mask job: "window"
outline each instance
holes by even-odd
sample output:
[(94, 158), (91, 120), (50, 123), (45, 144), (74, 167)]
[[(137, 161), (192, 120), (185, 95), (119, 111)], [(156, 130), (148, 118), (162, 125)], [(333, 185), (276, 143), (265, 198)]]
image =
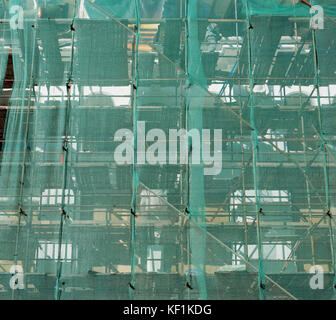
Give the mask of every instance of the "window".
[(35, 255), (37, 272), (49, 272), (53, 273), (55, 270), (59, 256), (59, 247), (60, 249), (60, 258), (63, 263), (63, 271), (68, 272), (75, 272), (78, 266), (78, 247), (71, 244), (73, 243), (62, 243), (60, 248), (58, 243), (44, 240), (40, 240), (37, 247)]
[(143, 189), (141, 192), (140, 197), (140, 206), (142, 211), (150, 211), (157, 210), (159, 206), (164, 206), (167, 204), (163, 201), (167, 199), (167, 190), (159, 189), (151, 189), (151, 191)]
[(272, 146), (274, 151), (276, 151), (280, 150), (284, 152), (288, 152), (287, 143), (285, 140), (285, 136), (286, 130), (276, 130), (268, 129), (266, 134), (265, 137), (266, 138), (271, 140), (272, 142), (273, 143), (267, 142), (264, 143)]
[[(289, 259), (292, 248), (291, 242), (287, 241), (283, 243), (276, 243), (272, 242), (264, 243), (262, 245), (263, 260), (273, 260), (273, 261), (277, 260), (282, 261)], [(250, 243), (247, 247), (249, 257), (247, 258), (250, 260), (258, 260), (258, 246), (255, 244), (251, 245)], [(233, 250), (237, 253), (245, 257), (246, 259), (245, 248), (244, 244), (240, 243), (233, 246)], [(232, 256), (232, 265), (241, 265), (246, 263), (242, 259), (234, 253)]]
[[(63, 192), (61, 191), (64, 189), (46, 189), (42, 194), (42, 205), (55, 205), (62, 204), (62, 196)], [(73, 204), (75, 203), (75, 199), (73, 190), (65, 189), (64, 192), (64, 203), (70, 205), (68, 204)]]
[(162, 264), (163, 256), (162, 251), (163, 253), (163, 247), (160, 245), (151, 245), (147, 247), (147, 272), (162, 272), (163, 270)]
[[(273, 203), (289, 203), (289, 192), (285, 190), (259, 190), (259, 199), (262, 204)], [(245, 190), (245, 196), (242, 190), (236, 190), (232, 195), (230, 199), (230, 211), (239, 210), (239, 207), (244, 204), (244, 196), (246, 204), (251, 203), (256, 203), (256, 195), (255, 190)], [(235, 222), (243, 222), (243, 217), (237, 216)], [(253, 222), (255, 218), (247, 217), (247, 222)]]
[[(47, 259), (54, 260), (58, 260), (59, 249), (59, 245), (58, 243), (54, 243), (47, 241), (39, 241), (39, 245), (37, 251), (37, 259), (42, 260), (42, 259), (49, 260)], [(66, 243), (68, 244), (63, 243), (62, 245), (61, 243), (61, 259), (65, 262), (70, 262), (72, 257), (72, 244), (70, 243)]]

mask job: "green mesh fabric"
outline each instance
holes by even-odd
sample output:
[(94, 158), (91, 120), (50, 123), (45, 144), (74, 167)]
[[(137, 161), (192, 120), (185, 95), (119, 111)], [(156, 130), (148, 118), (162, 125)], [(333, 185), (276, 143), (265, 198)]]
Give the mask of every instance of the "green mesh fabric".
[[(34, 1), (0, 0), (0, 299), (11, 299), (333, 299), (335, 282), (336, 146), (335, 112), (336, 94), (336, 40), (336, 1), (258, 0), (82, 0)], [(220, 164), (220, 170), (212, 175), (204, 173), (212, 166), (206, 161), (194, 162), (195, 153), (220, 142)], [(200, 132), (210, 129), (210, 138), (197, 150), (197, 136), (189, 135), (184, 146), (169, 135), (172, 129)], [(116, 139), (118, 130), (128, 131), (132, 157), (130, 162), (120, 163), (115, 159), (126, 154), (120, 145), (128, 138)], [(323, 288), (317, 289), (311, 284), (315, 265), (323, 270)], [(323, 29), (310, 9), (309, 3), (323, 8)], [(149, 153), (158, 158), (160, 152), (166, 153), (167, 163), (149, 162)], [(12, 279), (19, 276), (23, 278), (23, 288), (13, 287)], [(167, 162), (170, 157), (179, 159), (186, 149), (186, 162)], [(158, 142), (159, 133), (168, 139), (163, 147)], [(142, 139), (151, 130), (158, 135)], [(170, 150), (170, 142), (180, 146), (175, 150)], [(222, 137), (217, 137), (213, 131), (221, 129)]]
[(303, 2), (300, 0), (278, 0), (270, 1), (248, 0), (250, 11), (249, 11), (251, 15), (278, 15), (304, 17), (310, 17), (310, 15), (306, 2), (312, 5), (320, 5), (322, 4), (326, 14), (330, 15), (335, 17), (336, 13), (333, 3), (326, 1), (309, 1)]

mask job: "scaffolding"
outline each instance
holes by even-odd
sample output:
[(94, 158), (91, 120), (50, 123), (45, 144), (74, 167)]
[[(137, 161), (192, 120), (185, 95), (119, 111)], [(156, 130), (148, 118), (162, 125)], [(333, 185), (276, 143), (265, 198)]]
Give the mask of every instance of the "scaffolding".
[[(336, 0), (274, 0), (270, 1), (254, 0), (77, 0), (37, 1), (0, 0), (0, 299), (333, 299), (335, 294), (336, 132), (334, 117), (336, 102), (336, 39)], [(194, 138), (188, 137), (183, 146), (171, 134), (171, 129), (203, 132), (211, 130), (207, 140), (198, 151)], [(213, 174), (206, 174), (215, 163), (197, 161), (197, 153), (217, 144), (221, 146), (212, 156), (220, 161), (220, 168)], [(119, 163), (126, 153), (119, 148), (128, 136), (117, 137), (120, 130), (131, 134), (132, 162)], [(316, 265), (323, 271), (324, 287), (316, 289), (312, 284)], [(156, 143), (162, 134), (168, 139), (164, 147)], [(22, 288), (12, 282), (13, 278), (22, 280)], [(159, 160), (160, 150), (164, 150), (165, 160)], [(218, 138), (215, 133), (219, 128), (222, 135)]]

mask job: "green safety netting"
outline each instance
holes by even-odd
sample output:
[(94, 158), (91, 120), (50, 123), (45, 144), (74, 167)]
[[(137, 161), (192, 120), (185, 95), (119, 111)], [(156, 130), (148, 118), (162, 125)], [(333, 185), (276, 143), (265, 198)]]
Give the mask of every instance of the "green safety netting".
[[(0, 11), (0, 298), (8, 299), (333, 299), (335, 280), (335, 225), (336, 131), (334, 123), (336, 100), (336, 39), (336, 1), (260, 0), (57, 0), (0, 0)], [(172, 134), (175, 129), (190, 133), (185, 137)], [(323, 285), (313, 276), (323, 270)]]

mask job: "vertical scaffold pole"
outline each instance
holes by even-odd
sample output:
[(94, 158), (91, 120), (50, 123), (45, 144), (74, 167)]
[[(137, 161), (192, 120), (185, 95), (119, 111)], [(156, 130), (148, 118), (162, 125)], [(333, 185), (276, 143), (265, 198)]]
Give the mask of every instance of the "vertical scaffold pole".
[(261, 300), (265, 299), (265, 284), (263, 263), (262, 240), (260, 226), (260, 214), (262, 210), (260, 203), (259, 191), (258, 186), (258, 170), (257, 166), (258, 158), (258, 133), (257, 128), (255, 123), (254, 102), (254, 96), (253, 92), (254, 86), (253, 61), (252, 52), (252, 45), (251, 38), (253, 27), (250, 20), (249, 7), (248, 0), (246, 0), (245, 3), (246, 8), (247, 30), (248, 56), (249, 73), (250, 105), (250, 123), (253, 128), (251, 134), (253, 170), (253, 181), (255, 194), (256, 206), (256, 220), (257, 236), (258, 258), (258, 262), (259, 266), (258, 271), (258, 285), (259, 297)]
[(71, 128), (72, 100), (72, 95), (75, 90), (72, 84), (73, 78), (73, 66), (74, 54), (75, 24), (76, 16), (77, 0), (74, 1), (72, 24), (69, 26), (71, 33), (71, 50), (70, 63), (67, 81), (65, 85), (67, 98), (66, 103), (65, 117), (64, 128), (64, 140), (62, 148), (63, 156), (63, 181), (62, 186), (61, 211), (61, 215), (59, 231), (59, 237), (57, 259), (56, 284), (56, 300), (60, 300), (62, 293), (64, 289), (64, 284), (61, 283), (62, 269), (62, 263), (63, 265), (62, 256), (62, 247), (64, 230), (64, 226), (65, 220), (69, 217), (69, 213), (66, 210), (65, 195), (67, 187), (68, 181), (68, 165), (70, 154), (70, 150), (71, 142), (69, 145), (69, 132)]
[(136, 205), (136, 196), (137, 190), (139, 183), (139, 179), (137, 169), (137, 122), (138, 118), (137, 109), (137, 100), (138, 78), (138, 49), (140, 38), (140, 21), (139, 4), (139, 0), (134, 0), (134, 8), (135, 12), (136, 22), (134, 29), (134, 36), (132, 48), (133, 57), (132, 82), (132, 102), (133, 134), (133, 141), (134, 149), (132, 171), (132, 198), (130, 219), (131, 235), (131, 277), (129, 285), (129, 291), (130, 299), (134, 300), (135, 280), (135, 257), (136, 237), (135, 233)]
[(332, 223), (331, 219), (332, 219), (330, 211), (331, 203), (329, 188), (329, 179), (327, 161), (328, 152), (327, 149), (328, 148), (326, 139), (325, 138), (325, 133), (323, 127), (323, 121), (321, 115), (322, 111), (321, 106), (320, 83), (318, 54), (317, 50), (316, 37), (316, 30), (312, 29), (313, 46), (314, 54), (314, 63), (315, 83), (315, 87), (317, 92), (318, 114), (318, 118), (320, 130), (320, 136), (322, 140), (322, 144), (321, 147), (323, 151), (323, 163), (325, 190), (326, 206), (327, 207), (323, 209), (326, 211), (329, 227), (330, 243), (331, 254), (332, 268), (333, 275), (334, 273), (333, 290), (334, 294), (336, 294), (336, 283), (335, 260), (335, 248), (333, 230)]

